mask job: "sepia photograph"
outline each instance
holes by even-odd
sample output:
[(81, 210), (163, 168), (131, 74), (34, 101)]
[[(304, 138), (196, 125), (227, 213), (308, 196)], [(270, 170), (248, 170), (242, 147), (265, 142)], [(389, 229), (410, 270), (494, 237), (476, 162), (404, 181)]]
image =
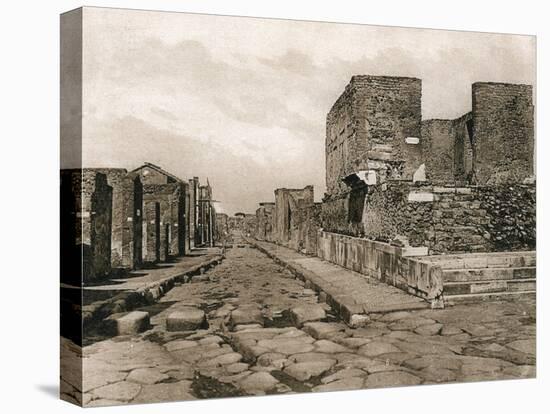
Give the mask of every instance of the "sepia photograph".
[(80, 7), (60, 15), (60, 223), (60, 399), (79, 406), (92, 407), (253, 396), (357, 390), (536, 378), (537, 208), (536, 185), (536, 36), (529, 35), (96, 7)]

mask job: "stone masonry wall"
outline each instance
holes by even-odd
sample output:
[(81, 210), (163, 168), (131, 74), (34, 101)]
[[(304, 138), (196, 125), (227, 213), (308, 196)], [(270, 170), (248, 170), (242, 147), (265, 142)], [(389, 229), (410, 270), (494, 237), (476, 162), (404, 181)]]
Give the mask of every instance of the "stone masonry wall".
[(353, 76), (343, 93), (334, 104), (327, 116), (326, 127), (326, 176), (327, 192), (329, 196), (339, 196), (348, 189), (341, 179), (357, 171), (363, 170), (384, 168), (390, 170), (383, 173), (410, 178), (421, 162), (421, 149), (417, 143), (406, 143), (406, 137), (421, 137), (421, 80), (414, 78), (371, 76)]
[(473, 124), (475, 141), (474, 162), (475, 177), (477, 185), (488, 185), (512, 182), (520, 183), (526, 178), (534, 174), (533, 162), (534, 150), (534, 114), (532, 86), (526, 85), (491, 83), (473, 83), (472, 90)]
[(480, 187), (476, 186), (456, 187), (452, 185), (440, 186), (425, 185), (416, 186), (409, 182), (389, 182), (382, 185), (370, 187), (365, 205), (364, 222), (365, 237), (388, 243), (400, 235), (407, 238), (411, 246), (427, 246), (431, 253), (440, 254), (449, 253), (521, 250), (531, 250), (535, 248), (536, 234), (536, 213), (535, 184), (530, 184)]
[(429, 192), (430, 188), (423, 186), (416, 186), (407, 181), (391, 181), (380, 185), (369, 187), (369, 192), (366, 198), (362, 223), (364, 227), (365, 237), (375, 240), (390, 242), (398, 236), (406, 236), (411, 246), (423, 246), (430, 243), (433, 237), (432, 217), (433, 195)]
[[(62, 252), (61, 257), (62, 280), (74, 282), (88, 282), (107, 276), (111, 270), (110, 262), (111, 240), (111, 215), (112, 189), (107, 183), (106, 176), (90, 169), (76, 169), (72, 170), (61, 170), (61, 191), (62, 213), (61, 222), (62, 226), (61, 237)], [(63, 225), (69, 225), (65, 230)]]
[(275, 190), (274, 224), (273, 240), (277, 243), (286, 246), (292, 245), (295, 248), (304, 242), (299, 236), (299, 227), (303, 218), (300, 209), (313, 206), (314, 200), (313, 186), (307, 186), (303, 189), (279, 189)]

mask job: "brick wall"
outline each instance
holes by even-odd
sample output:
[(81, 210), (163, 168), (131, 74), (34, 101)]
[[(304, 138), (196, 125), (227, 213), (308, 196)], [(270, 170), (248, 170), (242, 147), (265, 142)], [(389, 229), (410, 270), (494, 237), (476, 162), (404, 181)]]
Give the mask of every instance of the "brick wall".
[(472, 87), (473, 127), (475, 140), (474, 163), (476, 182), (480, 185), (487, 185), (511, 182), (520, 183), (526, 178), (533, 175), (534, 137), (534, 111), (532, 93), (532, 86), (526, 85), (491, 83), (474, 83)]
[(331, 196), (339, 195), (348, 189), (341, 179), (355, 172), (370, 169), (381, 169), (380, 174), (410, 178), (421, 162), (421, 145), (406, 143), (406, 137), (421, 137), (421, 80), (414, 78), (371, 76), (353, 76), (343, 93), (334, 104), (327, 116), (326, 127), (326, 175), (327, 193)]
[(472, 164), (472, 143), (470, 134), (472, 118), (471, 113), (468, 113), (457, 119), (452, 120), (436, 119), (422, 121), (421, 144), (422, 156), (422, 160), (426, 167), (426, 178), (433, 183), (449, 183), (458, 182), (462, 183), (469, 182), (471, 178)]

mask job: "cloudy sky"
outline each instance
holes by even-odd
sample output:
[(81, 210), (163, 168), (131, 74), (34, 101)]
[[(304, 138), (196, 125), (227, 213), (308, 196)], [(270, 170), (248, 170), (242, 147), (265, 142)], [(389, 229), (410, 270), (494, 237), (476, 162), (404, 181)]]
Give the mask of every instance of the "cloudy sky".
[(258, 202), (274, 200), (273, 189), (280, 187), (301, 187), (313, 183), (318, 201), (324, 193), (325, 168), (324, 149), (326, 114), (353, 74), (391, 75), (420, 77), (423, 82), (422, 110), (424, 118), (456, 118), (471, 109), (471, 84), (476, 81), (491, 81), (535, 84), (535, 41), (533, 37), (309, 22), (91, 8), (84, 11), (83, 88), (83, 165), (87, 167), (121, 167), (132, 169), (147, 161), (157, 164), (182, 178), (199, 176), (203, 182), (208, 177), (221, 210), (231, 214), (239, 211), (254, 212)]

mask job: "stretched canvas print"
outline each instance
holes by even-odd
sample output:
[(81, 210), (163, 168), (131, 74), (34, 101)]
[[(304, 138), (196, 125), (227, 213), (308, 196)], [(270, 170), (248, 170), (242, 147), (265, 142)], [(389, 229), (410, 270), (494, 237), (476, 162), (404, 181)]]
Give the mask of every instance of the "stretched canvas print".
[(535, 38), (531, 36), (84, 7), (61, 15), (61, 399), (87, 407), (213, 398), (362, 389), (535, 377), (536, 307)]

